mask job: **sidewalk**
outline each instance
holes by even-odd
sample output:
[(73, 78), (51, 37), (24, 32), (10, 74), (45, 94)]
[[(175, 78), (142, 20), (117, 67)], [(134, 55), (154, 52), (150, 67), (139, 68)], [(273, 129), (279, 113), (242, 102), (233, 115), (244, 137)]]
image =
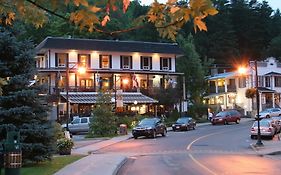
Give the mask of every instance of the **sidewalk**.
[[(88, 141), (92, 144), (87, 144), (84, 146), (79, 146), (72, 150), (72, 154), (89, 155), (81, 159), (68, 165), (62, 169), (58, 171), (55, 175), (111, 175), (116, 175), (118, 169), (127, 161), (127, 157), (123, 155), (113, 154), (91, 154), (98, 150), (116, 143), (130, 139), (133, 136), (130, 134), (127, 135), (114, 137), (115, 138), (104, 140), (96, 140)], [(276, 137), (273, 141), (269, 140), (270, 141), (263, 141), (265, 147), (261, 147), (257, 148), (253, 144), (250, 145), (253, 150), (259, 155), (273, 154), (277, 153), (281, 153), (281, 141)], [(242, 118), (240, 122), (248, 122), (254, 119), (248, 118)], [(198, 127), (206, 125), (212, 125), (209, 123), (198, 123), (197, 126)], [(167, 130), (172, 130), (171, 128), (167, 128)]]
[(251, 148), (256, 152), (256, 154), (261, 156), (268, 155), (281, 155), (281, 142), (280, 137), (281, 139), (281, 135), (280, 133), (276, 135), (275, 136), (272, 140), (262, 140), (263, 146), (259, 147), (258, 147), (254, 144), (257, 142), (250, 144)]

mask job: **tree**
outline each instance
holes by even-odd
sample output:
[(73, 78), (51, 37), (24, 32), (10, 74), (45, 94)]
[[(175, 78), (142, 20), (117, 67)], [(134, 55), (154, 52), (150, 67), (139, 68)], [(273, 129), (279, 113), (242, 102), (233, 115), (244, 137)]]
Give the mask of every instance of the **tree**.
[(278, 36), (272, 39), (270, 43), (269, 42), (269, 47), (268, 47), (266, 55), (268, 56), (272, 56), (279, 59), (280, 61), (281, 59), (281, 47), (280, 49), (281, 41), (281, 35)]
[(53, 151), (54, 142), (52, 129), (50, 121), (48, 119), (48, 106), (42, 104), (46, 99), (38, 94), (41, 92), (42, 88), (38, 86), (30, 86), (30, 80), (33, 80), (35, 72), (34, 70), (35, 64), (33, 49), (33, 44), (29, 41), (18, 41), (12, 32), (8, 31), (2, 27), (0, 27), (0, 78), (7, 80), (7, 82), (2, 86), (3, 92), (1, 97), (0, 95), (0, 128), (4, 125), (12, 125), (20, 132), (22, 145), (23, 157), (24, 160), (35, 161), (37, 162), (46, 160), (51, 158)]
[(185, 82), (187, 93), (188, 94), (190, 95), (190, 99), (193, 104), (199, 104), (203, 101), (202, 100), (201, 98), (206, 89), (207, 85), (206, 86), (205, 76), (206, 70), (204, 70), (204, 67), (202, 63), (194, 45), (194, 42), (192, 34), (189, 34), (188, 38), (182, 38), (180, 35), (177, 40), (185, 55), (177, 60), (177, 71), (182, 72), (184, 73), (185, 77)]
[(92, 120), (90, 124), (90, 134), (94, 136), (111, 136), (115, 134), (116, 134), (117, 129), (117, 125), (116, 122), (117, 118), (116, 117), (112, 111), (111, 106), (112, 108), (111, 99), (111, 93), (109, 92), (101, 91), (97, 99), (96, 107), (93, 111), (93, 116)]
[[(113, 11), (122, 10), (125, 14), (130, 5), (130, 0), (107, 0), (103, 1), (81, 0), (66, 0), (62, 1), (52, 0), (42, 0), (38, 1), (26, 0), (0, 0), (0, 15), (1, 13), (0, 23), (12, 24), (15, 19), (17, 19), (34, 24), (37, 27), (42, 27), (48, 20), (48, 15), (51, 14), (68, 21), (72, 24), (74, 24), (81, 29), (86, 29), (91, 32), (95, 31), (112, 35), (137, 29), (142, 28), (144, 23), (148, 22), (154, 25), (161, 36), (174, 40), (177, 33), (183, 26), (185, 23), (189, 22), (193, 17), (194, 29), (207, 30), (207, 28), (203, 19), (210, 15), (214, 15), (218, 12), (212, 5), (211, 0), (191, 0), (185, 3), (178, 3), (178, 0), (168, 0), (165, 4), (154, 1), (145, 15), (142, 15), (135, 18), (135, 25), (129, 28), (113, 31), (107, 31), (103, 28), (113, 20), (111, 15)], [(66, 9), (71, 13), (59, 13)]]

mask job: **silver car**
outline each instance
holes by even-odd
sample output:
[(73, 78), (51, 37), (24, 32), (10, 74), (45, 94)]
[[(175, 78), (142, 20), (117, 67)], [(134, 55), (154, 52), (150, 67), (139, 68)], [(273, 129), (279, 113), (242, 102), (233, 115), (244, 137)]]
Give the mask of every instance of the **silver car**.
[[(273, 117), (276, 116), (281, 116), (281, 109), (279, 108), (268, 108), (264, 110), (259, 113), (260, 117), (260, 119)], [(257, 115), (256, 118), (257, 120)]]
[[(81, 132), (87, 132), (89, 131), (90, 117), (77, 117), (75, 118), (74, 118), (72, 122), (68, 124), (69, 132), (73, 134), (75, 134)], [(63, 124), (62, 127), (65, 128), (66, 128), (66, 124)]]
[[(276, 132), (276, 128), (273, 125), (272, 120), (264, 119), (262, 120), (260, 120), (260, 130), (261, 136), (264, 136), (268, 137), (273, 138)], [(251, 129), (251, 139), (253, 139), (257, 137), (258, 129), (258, 121), (255, 121), (252, 126)]]

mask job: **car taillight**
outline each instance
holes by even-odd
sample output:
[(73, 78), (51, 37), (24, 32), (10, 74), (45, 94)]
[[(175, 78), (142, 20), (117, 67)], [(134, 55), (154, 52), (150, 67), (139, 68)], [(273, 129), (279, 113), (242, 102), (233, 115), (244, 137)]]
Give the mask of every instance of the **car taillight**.
[(251, 131), (255, 131), (255, 129), (253, 128), (251, 128)]

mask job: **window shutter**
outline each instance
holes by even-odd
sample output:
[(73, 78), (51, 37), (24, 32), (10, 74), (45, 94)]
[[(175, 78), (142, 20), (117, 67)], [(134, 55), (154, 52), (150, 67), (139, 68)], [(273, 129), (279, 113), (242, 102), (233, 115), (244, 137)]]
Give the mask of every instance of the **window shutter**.
[(91, 68), (91, 56), (92, 55), (88, 54), (88, 64), (87, 68)]
[(149, 58), (150, 62), (150, 70), (152, 70), (152, 57)]
[(55, 67), (58, 67), (58, 55), (59, 54), (55, 53)]
[(140, 63), (141, 61), (140, 66), (141, 64), (141, 69), (143, 69), (143, 57), (141, 55)]
[(80, 66), (81, 62), (80, 63), (81, 59), (80, 61), (81, 54), (78, 54), (77, 65)]
[(160, 57), (160, 70), (162, 70), (163, 64), (163, 59), (164, 58)]
[(173, 69), (172, 68), (171, 58), (169, 58), (169, 70)]
[(132, 69), (133, 65), (132, 56), (130, 56), (130, 69)]
[(109, 68), (112, 68), (112, 55), (109, 55)]
[(102, 68), (102, 55), (99, 55), (99, 67)]
[(123, 58), (124, 57), (120, 56), (120, 69), (123, 69)]

